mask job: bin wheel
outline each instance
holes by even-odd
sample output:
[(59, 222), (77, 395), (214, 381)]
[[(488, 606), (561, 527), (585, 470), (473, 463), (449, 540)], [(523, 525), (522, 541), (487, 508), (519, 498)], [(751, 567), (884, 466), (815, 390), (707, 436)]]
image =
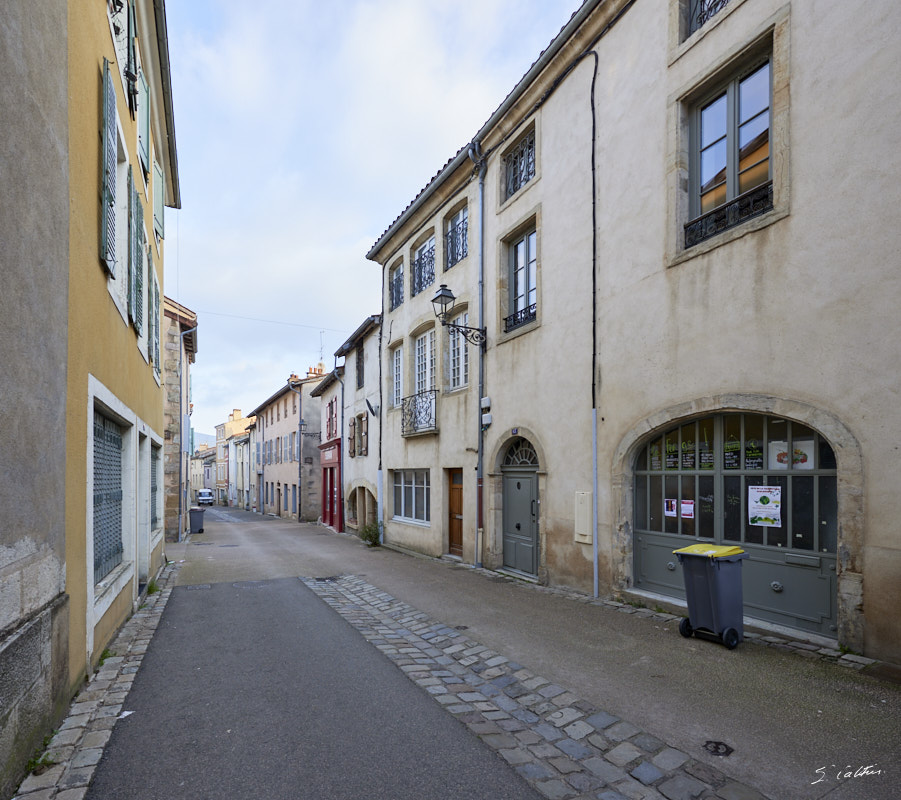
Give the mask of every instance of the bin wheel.
[(739, 635), (736, 629), (730, 627), (725, 629), (723, 632), (722, 637), (723, 642), (726, 647), (731, 650), (737, 646), (739, 642)]
[(203, 533), (205, 529), (201, 528), (196, 532), (201, 533)]
[(686, 638), (690, 638), (693, 634), (694, 630), (692, 627), (688, 618), (683, 618), (679, 624), (679, 631), (682, 636)]

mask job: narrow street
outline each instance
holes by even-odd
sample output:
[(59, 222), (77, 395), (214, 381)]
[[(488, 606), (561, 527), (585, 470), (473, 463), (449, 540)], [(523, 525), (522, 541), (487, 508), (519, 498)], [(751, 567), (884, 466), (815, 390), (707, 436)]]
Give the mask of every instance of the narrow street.
[[(898, 686), (823, 659), (749, 640), (733, 651), (707, 641), (683, 639), (668, 616), (594, 603), (456, 563), (412, 557), (318, 527), (214, 507), (205, 512), (204, 532), (166, 550), (177, 581), (96, 771), (87, 798), (289, 797), (584, 798), (885, 798), (896, 797), (901, 691)], [(867, 766), (870, 774), (843, 777)]]

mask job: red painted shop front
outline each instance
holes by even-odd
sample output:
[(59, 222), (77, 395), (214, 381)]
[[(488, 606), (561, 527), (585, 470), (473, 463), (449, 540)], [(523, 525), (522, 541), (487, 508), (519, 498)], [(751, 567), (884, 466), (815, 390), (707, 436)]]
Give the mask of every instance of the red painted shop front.
[(324, 524), (334, 528), (338, 532), (343, 532), (343, 502), (341, 484), (341, 440), (337, 439), (324, 444), (320, 445), (320, 462), (322, 470), (322, 520)]

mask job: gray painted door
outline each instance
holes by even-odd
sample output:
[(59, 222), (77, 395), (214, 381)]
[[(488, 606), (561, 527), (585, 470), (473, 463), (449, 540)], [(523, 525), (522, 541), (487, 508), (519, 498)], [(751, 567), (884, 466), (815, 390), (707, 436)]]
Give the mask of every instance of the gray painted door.
[(503, 479), (503, 563), (504, 567), (532, 575), (537, 574), (538, 561), (537, 490), (537, 475), (533, 470), (513, 473), (505, 472)]

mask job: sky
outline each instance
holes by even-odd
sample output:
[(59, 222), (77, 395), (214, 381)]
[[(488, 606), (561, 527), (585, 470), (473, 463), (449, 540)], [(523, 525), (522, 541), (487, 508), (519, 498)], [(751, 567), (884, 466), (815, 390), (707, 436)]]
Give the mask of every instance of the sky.
[(578, 0), (297, 0), (168, 0), (166, 6), (182, 209), (165, 210), (165, 294), (198, 314), (198, 351), (192, 373), (193, 429), (211, 435), (235, 408), (247, 415), (283, 386), (292, 372), (302, 376), (321, 359), (330, 371), (335, 352), (368, 316), (380, 312), (381, 268), (364, 257), (378, 238), (454, 154), (467, 144), (581, 4)]

